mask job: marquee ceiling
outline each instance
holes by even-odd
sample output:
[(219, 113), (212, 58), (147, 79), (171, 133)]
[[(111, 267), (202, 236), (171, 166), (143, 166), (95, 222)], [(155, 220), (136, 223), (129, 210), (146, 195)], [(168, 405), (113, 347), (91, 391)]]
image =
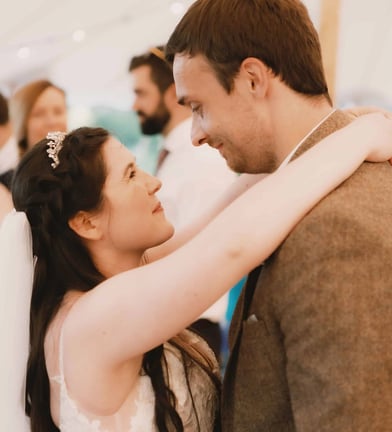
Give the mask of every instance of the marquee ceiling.
[[(185, 11), (193, 0), (116, 0), (108, 1), (86, 0), (12, 0), (0, 13), (0, 90), (6, 93), (30, 79), (48, 77), (65, 88), (75, 104), (106, 104), (124, 107), (131, 105), (127, 68), (130, 56), (143, 51), (151, 45), (164, 43), (182, 14), (181, 5)], [(338, 102), (345, 103), (349, 100), (372, 101), (389, 104), (392, 99), (392, 2), (388, 0), (341, 0), (339, 48), (336, 85)], [(320, 10), (320, 0), (304, 0), (317, 27)]]

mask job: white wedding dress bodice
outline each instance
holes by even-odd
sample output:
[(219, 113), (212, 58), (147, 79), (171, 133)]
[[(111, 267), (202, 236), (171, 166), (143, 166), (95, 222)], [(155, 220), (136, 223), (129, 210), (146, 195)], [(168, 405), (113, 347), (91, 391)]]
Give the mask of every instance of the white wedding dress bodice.
[[(96, 416), (82, 410), (74, 399), (68, 393), (63, 371), (63, 364), (62, 341), (60, 341), (59, 363), (60, 375), (49, 378), (59, 383), (60, 409), (60, 432), (159, 432), (155, 423), (154, 409), (155, 397), (149, 375), (140, 374), (136, 397), (136, 401), (134, 395), (127, 399), (116, 413), (110, 416)], [(205, 372), (195, 365), (189, 366), (188, 375), (188, 380), (192, 393), (190, 394), (187, 383), (187, 379), (179, 350), (169, 343), (163, 345), (168, 368), (168, 382), (177, 399), (176, 409), (182, 420), (185, 432), (212, 432), (219, 402), (216, 388)], [(205, 343), (197, 336), (187, 330), (186, 335), (187, 341), (191, 344), (203, 345), (204, 350), (208, 351)], [(130, 413), (130, 406), (136, 407), (136, 412)]]

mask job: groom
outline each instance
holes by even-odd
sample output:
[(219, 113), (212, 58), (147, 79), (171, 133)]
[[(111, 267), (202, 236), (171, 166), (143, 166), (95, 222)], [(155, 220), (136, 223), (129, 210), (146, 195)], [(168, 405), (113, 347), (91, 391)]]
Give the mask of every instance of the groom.
[[(237, 306), (231, 328), (230, 343), (231, 353), (224, 380), (222, 419), (224, 431), (265, 432), (299, 431), (304, 432), (392, 431), (392, 242), (392, 171), (388, 165), (364, 163), (352, 177), (328, 196), (301, 221), (284, 242), (265, 263), (250, 274)], [(192, 141), (197, 146), (207, 143), (218, 150), (234, 171), (252, 173), (275, 171), (318, 143), (321, 139), (350, 122), (346, 114), (332, 107), (323, 71), (318, 37), (304, 5), (297, 0), (196, 0), (172, 33), (166, 48), (167, 60), (172, 61), (178, 100), (193, 110)]]

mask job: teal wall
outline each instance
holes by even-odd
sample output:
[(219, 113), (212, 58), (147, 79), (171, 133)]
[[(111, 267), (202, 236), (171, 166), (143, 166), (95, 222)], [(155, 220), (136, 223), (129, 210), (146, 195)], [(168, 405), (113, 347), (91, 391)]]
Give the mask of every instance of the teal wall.
[(148, 136), (141, 134), (137, 116), (132, 110), (124, 111), (103, 107), (96, 107), (92, 109), (92, 121), (91, 126), (97, 126), (102, 127), (108, 130), (135, 154), (139, 167), (153, 174), (157, 156), (162, 139), (160, 135)]

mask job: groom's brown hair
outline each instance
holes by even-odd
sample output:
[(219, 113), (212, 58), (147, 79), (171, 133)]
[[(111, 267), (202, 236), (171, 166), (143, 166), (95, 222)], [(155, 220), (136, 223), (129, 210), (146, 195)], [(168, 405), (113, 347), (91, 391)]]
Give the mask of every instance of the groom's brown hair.
[(173, 62), (175, 54), (186, 54), (192, 56), (200, 54), (206, 58), (215, 72), (218, 79), (229, 94), (232, 89), (233, 82), (243, 60), (249, 57), (254, 57), (260, 60), (289, 87), (299, 93), (310, 96), (318, 96), (323, 95), (331, 102), (322, 63), (320, 43), (315, 29), (304, 5), (299, 0), (197, 0), (188, 10), (173, 32), (166, 46), (166, 57), (169, 62)]

